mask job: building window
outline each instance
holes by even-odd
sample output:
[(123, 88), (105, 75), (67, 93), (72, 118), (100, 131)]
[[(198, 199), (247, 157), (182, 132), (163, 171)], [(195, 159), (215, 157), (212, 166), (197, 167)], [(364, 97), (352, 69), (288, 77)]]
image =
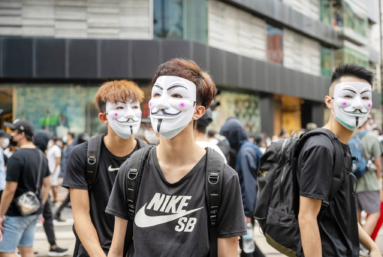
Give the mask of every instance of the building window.
[(153, 2), (153, 12), (154, 24), (153, 28), (154, 32), (154, 38), (180, 39), (183, 39), (183, 0), (157, 0)]
[(332, 50), (329, 48), (321, 46), (321, 75), (325, 77), (331, 78), (332, 72)]
[(365, 38), (367, 37), (368, 21), (367, 13), (367, 9), (360, 3), (354, 0), (336, 0), (333, 9), (333, 20), (334, 18), (333, 24), (334, 28), (339, 29), (343, 28), (344, 30), (351, 31)]
[(320, 0), (320, 18), (321, 22), (322, 22), (327, 25), (331, 26), (332, 25), (331, 22), (332, 18), (331, 9), (332, 1), (328, 0)]
[(366, 68), (369, 69), (369, 57), (365, 55), (347, 47), (343, 47), (343, 48), (335, 50), (334, 53), (334, 66), (336, 67), (340, 65), (349, 64), (355, 64)]
[(266, 25), (267, 39), (267, 60), (274, 63), (283, 64), (283, 33), (282, 29), (277, 28), (268, 24)]

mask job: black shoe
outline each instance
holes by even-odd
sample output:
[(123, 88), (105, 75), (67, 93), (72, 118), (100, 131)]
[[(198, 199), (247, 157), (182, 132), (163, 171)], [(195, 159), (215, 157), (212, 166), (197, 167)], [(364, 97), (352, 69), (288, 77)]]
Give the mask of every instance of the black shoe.
[(55, 220), (59, 222), (64, 222), (67, 221), (63, 219), (59, 216), (55, 216), (54, 219)]
[(50, 248), (49, 253), (48, 251), (48, 256), (64, 256), (68, 254), (69, 252), (69, 250), (67, 249), (63, 249), (57, 246), (53, 248)]

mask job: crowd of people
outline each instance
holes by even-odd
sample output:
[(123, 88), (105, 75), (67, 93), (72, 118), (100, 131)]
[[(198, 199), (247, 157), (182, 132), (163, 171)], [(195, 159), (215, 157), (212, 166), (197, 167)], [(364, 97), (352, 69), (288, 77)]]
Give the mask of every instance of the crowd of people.
[[(289, 138), (297, 140), (307, 132), (318, 131), (317, 125), (313, 123), (291, 135), (284, 129), (280, 134), (269, 137), (264, 133), (255, 135), (247, 133), (242, 123), (235, 117), (229, 118), (219, 131), (208, 130), (213, 118), (211, 107), (216, 94), (216, 87), (210, 75), (191, 60), (173, 59), (158, 67), (152, 79), (152, 94), (149, 102), (150, 116), (143, 119), (140, 105), (145, 95), (135, 82), (123, 80), (104, 82), (94, 96), (102, 124), (98, 135), (68, 133), (61, 139), (44, 130), (34, 131), (32, 123), (26, 120), (16, 120), (12, 123), (3, 123), (11, 132), (0, 131), (0, 256), (13, 256), (17, 251), (24, 257), (34, 256), (33, 245), (36, 223), (41, 220), (51, 247), (48, 254), (52, 256), (68, 255), (68, 249), (61, 248), (56, 244), (53, 221), (64, 222), (61, 213), (65, 206), (71, 206), (74, 220), (74, 233), (76, 240), (73, 257), (88, 256), (215, 256), (264, 256), (253, 240), (252, 234), (257, 218), (254, 212), (259, 206), (258, 192), (265, 187), (257, 182), (260, 177), (267, 178), (269, 170), (264, 170), (264, 164), (272, 162), (281, 166), (290, 161), (276, 159), (269, 149), (271, 144)], [(344, 163), (340, 165), (343, 174), (333, 199), (329, 199), (335, 152), (333, 145), (326, 136), (313, 133), (302, 148), (297, 159), (296, 179), (299, 186), (298, 212), (290, 217), (297, 224), (300, 235), (296, 245), (300, 252), (289, 252), (289, 247), (280, 248), (265, 235), (268, 243), (278, 250), (291, 256), (359, 256), (362, 247), (373, 257), (382, 256), (377, 246), (371, 238), (380, 218), (382, 153), (381, 133), (368, 116), (372, 106), (372, 73), (359, 66), (346, 65), (335, 69), (325, 104), (331, 111), (331, 116), (324, 129), (340, 142)], [(53, 215), (52, 206), (58, 205), (59, 177), (63, 177), (62, 187), (69, 189), (68, 195)], [(267, 225), (284, 223), (277, 212), (267, 217)], [(356, 183), (352, 179), (364, 157), (366, 162)], [(361, 210), (369, 214), (363, 228), (361, 224)], [(274, 201), (278, 201), (273, 191), (268, 194)], [(360, 158), (352, 164), (351, 154)], [(265, 183), (274, 183), (271, 177)]]

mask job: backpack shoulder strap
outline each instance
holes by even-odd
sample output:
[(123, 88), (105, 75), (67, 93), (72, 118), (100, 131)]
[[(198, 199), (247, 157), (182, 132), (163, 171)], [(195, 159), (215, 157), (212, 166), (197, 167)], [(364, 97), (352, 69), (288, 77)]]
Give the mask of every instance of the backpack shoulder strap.
[(87, 158), (86, 163), (86, 170), (85, 174), (86, 180), (88, 184), (89, 190), (91, 190), (98, 170), (99, 161), (101, 149), (102, 139), (103, 141), (104, 134), (99, 134), (95, 137), (90, 139), (88, 142)]
[(133, 153), (129, 160), (129, 170), (126, 174), (125, 181), (126, 179), (126, 191), (128, 211), (128, 225), (124, 245), (124, 249), (123, 256), (127, 256), (126, 255), (132, 243), (133, 231), (133, 219), (134, 221), (136, 203), (138, 195), (141, 180), (144, 166), (147, 159), (152, 148), (156, 146), (153, 145), (148, 145), (143, 148)]
[(318, 216), (319, 220), (321, 219), (324, 213), (328, 207), (330, 202), (332, 201), (340, 187), (342, 180), (342, 175), (344, 160), (344, 156), (341, 144), (337, 136), (330, 131), (330, 130), (319, 128), (304, 134), (300, 139), (294, 152), (294, 158), (295, 156), (297, 161), (299, 153), (303, 146), (307, 141), (308, 138), (315, 135), (324, 135), (328, 137), (331, 141), (334, 146), (335, 153), (331, 184), (328, 196), (328, 201), (322, 201), (322, 206), (320, 212)]
[(218, 212), (220, 207), (222, 190), (222, 189), (224, 162), (223, 158), (216, 152), (212, 149), (208, 147), (207, 150), (207, 154), (205, 188), (208, 214), (209, 218), (209, 230), (210, 252), (210, 257), (217, 257), (218, 255)]

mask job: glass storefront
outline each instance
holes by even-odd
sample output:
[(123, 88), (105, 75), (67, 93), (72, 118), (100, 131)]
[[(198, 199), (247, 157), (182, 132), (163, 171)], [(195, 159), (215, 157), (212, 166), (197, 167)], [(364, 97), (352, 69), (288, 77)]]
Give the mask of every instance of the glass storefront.
[(179, 39), (185, 39), (207, 44), (207, 0), (157, 0), (153, 2), (153, 13), (154, 23), (153, 28), (154, 34), (154, 38)]
[(213, 121), (209, 128), (218, 132), (229, 117), (235, 117), (239, 119), (245, 128), (248, 133), (256, 134), (261, 132), (260, 121), (259, 99), (259, 95), (255, 94), (236, 93), (228, 91), (223, 91), (215, 98), (221, 104), (213, 112)]
[(283, 30), (279, 28), (266, 24), (267, 42), (267, 60), (274, 63), (283, 64)]
[(331, 78), (332, 72), (332, 49), (325, 47), (322, 46), (321, 49), (321, 75), (328, 78)]

